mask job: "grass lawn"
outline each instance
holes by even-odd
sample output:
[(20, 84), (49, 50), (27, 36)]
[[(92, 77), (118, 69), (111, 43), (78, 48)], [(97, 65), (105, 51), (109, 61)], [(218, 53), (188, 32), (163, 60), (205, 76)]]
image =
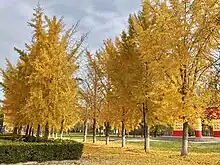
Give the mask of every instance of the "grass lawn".
[[(150, 143), (151, 147), (150, 153), (145, 153), (143, 150), (143, 142), (127, 142), (127, 146), (125, 148), (121, 148), (120, 138), (116, 136), (111, 136), (110, 140), (114, 140), (107, 146), (105, 144), (105, 137), (103, 136), (101, 137), (97, 136), (97, 144), (92, 144), (92, 137), (90, 134), (87, 138), (88, 142), (84, 146), (83, 156), (80, 163), (87, 165), (98, 165), (102, 164), (107, 165), (115, 165), (119, 164), (124, 165), (220, 165), (220, 143), (189, 143), (189, 149), (190, 153), (188, 157), (183, 157), (179, 156), (180, 154), (181, 140), (171, 141), (153, 141)], [(82, 141), (82, 135), (78, 134), (74, 134), (66, 138)], [(135, 139), (131, 136), (126, 139)], [(134, 138), (139, 140), (140, 138)]]
[[(110, 164), (115, 165), (119, 164), (124, 165), (220, 165), (220, 153), (216, 153), (217, 151), (215, 145), (207, 145), (203, 146), (197, 145), (190, 146), (194, 148), (191, 152), (189, 156), (185, 157), (180, 157), (178, 152), (175, 147), (180, 145), (176, 142), (172, 142), (162, 143), (158, 142), (156, 143), (152, 142), (152, 148), (150, 153), (145, 153), (142, 148), (144, 147), (139, 143), (128, 143), (126, 148), (121, 148), (119, 143), (112, 143), (108, 146), (105, 145), (104, 142), (99, 142), (96, 144), (86, 143), (84, 147), (83, 157), (80, 163), (87, 165), (96, 165), (104, 164), (108, 165)], [(220, 143), (216, 145), (220, 148)], [(210, 152), (214, 148), (214, 152)], [(206, 148), (207, 150), (203, 149)]]

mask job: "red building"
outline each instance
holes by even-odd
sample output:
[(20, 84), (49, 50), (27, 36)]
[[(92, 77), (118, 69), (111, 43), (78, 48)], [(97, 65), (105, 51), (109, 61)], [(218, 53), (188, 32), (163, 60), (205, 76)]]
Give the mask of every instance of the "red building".
[[(216, 107), (211, 107), (213, 108), (207, 108), (205, 112), (206, 118), (210, 120), (211, 120), (212, 124), (213, 132), (213, 137), (220, 137), (220, 108)], [(183, 128), (183, 123), (176, 123), (173, 128), (173, 136), (182, 136), (183, 130), (182, 132)], [(195, 136), (198, 137), (202, 137), (202, 126), (201, 119), (197, 119), (195, 122)]]

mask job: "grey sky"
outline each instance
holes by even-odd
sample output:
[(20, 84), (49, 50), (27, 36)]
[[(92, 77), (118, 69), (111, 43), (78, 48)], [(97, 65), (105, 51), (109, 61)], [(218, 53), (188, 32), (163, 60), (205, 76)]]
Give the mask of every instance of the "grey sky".
[[(67, 26), (71, 26), (73, 24), (77, 22), (77, 20), (81, 20), (79, 28), (80, 32), (85, 33), (90, 32), (87, 40), (88, 48), (93, 52), (101, 46), (102, 46), (103, 40), (107, 38), (113, 38), (123, 30), (127, 25), (127, 20), (129, 13), (137, 12), (140, 8), (141, 4), (141, 0), (40, 0), (41, 5), (44, 9), (44, 11), (47, 15), (51, 16), (55, 15), (59, 17), (64, 15), (64, 21)], [(18, 59), (18, 55), (14, 52), (13, 47), (24, 48), (24, 43), (29, 42), (31, 35), (31, 28), (27, 26), (27, 22), (32, 18), (33, 8), (35, 8), (38, 0), (1, 0), (0, 7), (0, 43), (1, 47), (0, 52), (0, 68), (5, 68), (5, 58), (8, 58), (14, 65)], [(3, 94), (0, 90), (0, 99), (2, 99)], [(1, 76), (0, 79), (1, 82)]]

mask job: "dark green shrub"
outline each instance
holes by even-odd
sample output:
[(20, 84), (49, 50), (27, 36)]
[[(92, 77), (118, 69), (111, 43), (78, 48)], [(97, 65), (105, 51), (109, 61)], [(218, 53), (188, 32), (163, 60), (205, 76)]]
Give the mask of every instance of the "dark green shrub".
[(0, 145), (0, 163), (14, 163), (32, 161), (43, 162), (41, 161), (62, 160), (77, 160), (81, 158), (83, 147), (83, 145), (84, 144), (72, 141), (70, 142), (64, 142), (44, 143), (29, 143), (19, 142), (21, 143), (16, 142), (1, 144)]
[(4, 134), (3, 134), (1, 135), (0, 136), (0, 140), (4, 140), (17, 141), (23, 137), (20, 135)]

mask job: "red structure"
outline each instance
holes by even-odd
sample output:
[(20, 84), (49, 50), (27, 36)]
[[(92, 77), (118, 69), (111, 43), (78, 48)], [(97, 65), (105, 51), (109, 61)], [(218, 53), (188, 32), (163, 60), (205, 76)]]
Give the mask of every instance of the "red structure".
[[(202, 137), (202, 127), (201, 120), (200, 118), (196, 120), (195, 123), (195, 135), (197, 138)], [(176, 137), (182, 136), (183, 130), (182, 132), (183, 128), (183, 124), (181, 123), (176, 123), (173, 128), (173, 136), (178, 136)]]
[(173, 136), (178, 136), (176, 137), (182, 136), (183, 130), (183, 124), (181, 123), (175, 123), (175, 125), (173, 127)]
[[(213, 137), (220, 137), (220, 108), (216, 107), (209, 107), (211, 108), (207, 108), (205, 112), (206, 118), (211, 120), (212, 121), (213, 131)], [(197, 119), (195, 122), (195, 136), (198, 138), (202, 137), (202, 126), (201, 119)], [(182, 132), (183, 128), (183, 124), (181, 123), (176, 123), (173, 127), (173, 136), (178, 136), (176, 137), (182, 136), (183, 130)]]
[(206, 117), (210, 119), (211, 121), (212, 119), (213, 131), (213, 137), (220, 137), (220, 107), (209, 107), (211, 108), (207, 108), (206, 111)]

